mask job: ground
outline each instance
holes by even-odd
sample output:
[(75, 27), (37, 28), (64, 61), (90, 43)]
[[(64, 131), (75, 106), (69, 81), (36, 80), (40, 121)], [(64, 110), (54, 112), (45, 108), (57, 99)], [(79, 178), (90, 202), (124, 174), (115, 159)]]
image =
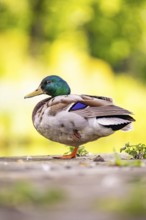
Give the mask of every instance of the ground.
[(90, 155), (70, 160), (57, 160), (50, 156), (41, 156), (33, 157), (29, 156), (23, 157), (18, 157), (0, 158), (0, 220), (15, 220), (19, 219), (24, 220), (38, 220), (42, 218), (44, 219), (57, 220), (72, 220), (77, 219), (92, 220), (101, 219), (99, 220), (114, 219), (146, 219), (146, 204), (145, 200), (146, 192), (146, 164), (145, 160), (137, 161), (139, 163), (129, 160), (127, 164), (127, 155), (121, 153), (118, 159), (121, 161), (117, 163), (115, 154), (101, 154), (101, 158), (96, 155)]

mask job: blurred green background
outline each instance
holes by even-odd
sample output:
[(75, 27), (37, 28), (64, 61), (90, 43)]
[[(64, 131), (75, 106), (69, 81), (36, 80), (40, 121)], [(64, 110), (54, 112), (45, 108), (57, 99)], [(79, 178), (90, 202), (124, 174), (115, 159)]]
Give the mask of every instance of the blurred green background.
[(103, 95), (111, 97), (115, 100), (116, 104), (131, 110), (135, 115), (136, 121), (133, 131), (129, 132), (118, 132), (111, 136), (87, 144), (86, 149), (90, 152), (112, 152), (114, 148), (118, 151), (126, 142), (135, 143), (142, 143), (146, 142), (146, 137), (145, 133), (146, 127), (145, 121), (146, 109), (145, 95), (146, 91), (146, 0), (80, 0), (30, 0), (0, 0), (0, 156), (9, 155), (17, 155), (60, 154), (68, 150), (62, 145), (49, 141), (38, 134), (33, 127), (31, 119), (31, 113), (36, 103), (45, 97), (41, 96), (26, 100), (23, 97), (28, 93), (36, 89), (42, 79), (47, 75), (56, 74), (61, 76), (68, 82), (72, 89), (72, 93), (98, 95)]

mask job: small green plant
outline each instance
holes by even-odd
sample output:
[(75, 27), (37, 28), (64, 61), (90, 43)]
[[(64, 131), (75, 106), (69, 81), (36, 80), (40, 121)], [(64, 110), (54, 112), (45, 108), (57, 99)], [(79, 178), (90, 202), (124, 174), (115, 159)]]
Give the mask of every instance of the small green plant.
[(132, 145), (128, 143), (126, 143), (125, 146), (120, 149), (120, 152), (124, 152), (123, 151), (127, 153), (132, 156), (133, 159), (146, 159), (146, 145), (144, 144), (138, 143), (140, 144)]
[[(88, 155), (88, 151), (86, 150), (84, 146), (80, 146), (82, 147), (79, 147), (77, 154), (78, 157), (83, 156), (84, 156)], [(70, 154), (74, 149), (74, 147), (70, 147), (68, 152), (65, 153), (65, 155)]]

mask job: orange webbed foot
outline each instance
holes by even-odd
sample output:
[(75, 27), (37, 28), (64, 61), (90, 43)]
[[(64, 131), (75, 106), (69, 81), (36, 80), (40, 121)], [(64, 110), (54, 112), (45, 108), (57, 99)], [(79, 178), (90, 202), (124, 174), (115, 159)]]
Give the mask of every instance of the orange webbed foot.
[(72, 153), (68, 155), (59, 156), (55, 156), (52, 158), (57, 159), (71, 159), (75, 158), (77, 153), (78, 149), (79, 148), (75, 147)]

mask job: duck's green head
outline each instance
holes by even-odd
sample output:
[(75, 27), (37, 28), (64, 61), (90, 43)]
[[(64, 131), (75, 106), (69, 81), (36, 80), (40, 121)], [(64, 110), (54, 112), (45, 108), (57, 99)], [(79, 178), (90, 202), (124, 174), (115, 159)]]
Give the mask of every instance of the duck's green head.
[(24, 98), (28, 98), (43, 94), (46, 94), (51, 96), (52, 97), (58, 96), (61, 95), (66, 95), (70, 94), (70, 88), (66, 81), (64, 81), (61, 77), (54, 75), (50, 75), (52, 76), (48, 76), (43, 79), (40, 84), (38, 88), (33, 92), (25, 96)]

